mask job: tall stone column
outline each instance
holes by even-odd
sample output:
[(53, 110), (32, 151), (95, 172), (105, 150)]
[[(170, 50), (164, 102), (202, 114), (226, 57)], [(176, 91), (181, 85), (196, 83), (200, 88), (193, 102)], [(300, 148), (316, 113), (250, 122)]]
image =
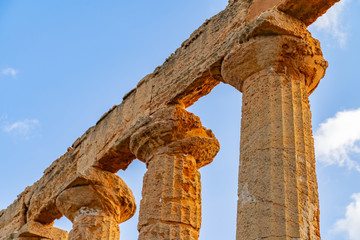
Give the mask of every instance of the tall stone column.
[(143, 180), (143, 188), (138, 227), (140, 240), (193, 240), (198, 239), (201, 222), (201, 188), (199, 168), (211, 162), (219, 150), (219, 143), (210, 130), (203, 128), (198, 117), (186, 111), (181, 106), (170, 106), (153, 114), (147, 123), (136, 132), (131, 138), (130, 147), (137, 158), (145, 162), (148, 169)]
[(69, 234), (69, 240), (116, 240), (120, 239), (119, 224), (127, 220), (135, 214), (135, 201), (132, 192), (120, 178), (112, 173), (99, 170), (91, 172), (95, 173), (86, 185), (81, 184), (64, 190), (58, 197), (56, 201), (57, 208), (73, 223), (73, 227)]
[(289, 239), (320, 240), (319, 223), (319, 210), (317, 184), (315, 169), (314, 145), (311, 127), (311, 115), (309, 101), (309, 96), (319, 83), (320, 79), (324, 76), (327, 63), (323, 58), (319, 42), (311, 37), (275, 36), (259, 36), (241, 44), (224, 59), (222, 70), (223, 80), (238, 88), (243, 94), (241, 130), (237, 228), (237, 240), (274, 239)]

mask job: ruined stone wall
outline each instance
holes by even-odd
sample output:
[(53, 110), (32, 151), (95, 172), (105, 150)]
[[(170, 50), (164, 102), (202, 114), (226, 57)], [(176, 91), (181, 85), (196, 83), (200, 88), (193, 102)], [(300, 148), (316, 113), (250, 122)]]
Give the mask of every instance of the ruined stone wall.
[[(45, 170), (42, 178), (31, 186), (25, 189), (8, 208), (0, 212), (0, 239), (13, 239), (25, 237), (46, 237), (52, 239), (67, 239), (67, 233), (51, 226), (54, 220), (64, 215), (73, 221), (83, 212), (101, 209), (101, 218), (80, 219), (90, 227), (98, 221), (109, 223), (99, 228), (101, 232), (109, 232), (107, 239), (115, 239), (119, 236), (110, 234), (115, 225), (127, 220), (135, 213), (135, 203), (131, 191), (121, 179), (114, 174), (121, 169), (125, 170), (135, 157), (145, 162), (151, 172), (159, 171), (157, 167), (152, 167), (155, 161), (137, 152), (144, 147), (151, 152), (156, 144), (165, 145), (167, 150), (155, 151), (154, 156), (160, 152), (162, 157), (156, 158), (158, 162), (170, 158), (179, 164), (171, 167), (176, 169), (181, 165), (187, 169), (195, 164), (192, 174), (197, 175), (197, 169), (210, 162), (218, 150), (218, 144), (211, 133), (201, 127), (200, 121), (193, 116), (186, 113), (185, 108), (191, 105), (201, 97), (207, 94), (220, 82), (229, 83), (241, 91), (246, 78), (263, 68), (260, 64), (246, 57), (237, 58), (235, 65), (242, 66), (234, 72), (224, 69), (223, 59), (227, 59), (227, 69), (234, 69), (229, 60), (234, 52), (241, 53), (246, 51), (238, 47), (255, 39), (264, 39), (266, 45), (268, 35), (288, 36), (313, 43), (306, 27), (336, 2), (324, 0), (272, 0), (265, 3), (260, 0), (231, 0), (226, 9), (207, 21), (198, 29), (160, 66), (152, 73), (143, 78), (134, 89), (127, 94), (120, 105), (115, 106), (102, 116), (98, 122), (71, 145), (66, 153)], [(319, 70), (315, 73), (308, 69), (303, 69), (299, 76), (305, 76), (304, 88), (308, 95), (313, 91), (324, 73)], [(157, 121), (166, 126), (159, 134), (151, 137), (151, 141), (140, 143), (142, 138), (135, 138), (143, 129), (147, 129)], [(191, 225), (188, 239), (197, 238), (201, 213), (198, 219), (188, 223), (186, 219), (174, 220), (176, 216), (168, 220)], [(199, 160), (200, 156), (190, 147), (194, 145), (205, 149), (209, 156), (203, 163)], [(326, 65), (321, 58), (308, 58), (312, 63), (325, 69)], [(81, 239), (86, 233), (79, 230), (70, 234), (71, 239)], [(194, 128), (184, 130), (182, 122), (192, 118)], [(196, 195), (182, 201), (194, 201), (190, 207), (198, 205), (200, 197)], [(199, 181), (190, 177), (183, 184), (190, 182), (199, 192)], [(150, 208), (151, 199), (141, 204)], [(150, 239), (146, 232), (141, 233), (145, 239)], [(80, 192), (83, 198), (72, 198)], [(188, 158), (180, 157), (183, 153), (192, 156)], [(81, 200), (85, 197), (92, 200), (88, 202)], [(167, 227), (156, 225), (160, 230)], [(185, 141), (190, 141), (191, 145), (185, 145)], [(288, 69), (300, 67), (292, 65)], [(313, 46), (320, 48), (315, 41)], [(149, 182), (153, 181), (148, 173)], [(321, 55), (321, 50), (314, 55)], [(165, 211), (168, 207), (160, 206)], [(165, 133), (172, 135), (167, 138)], [(274, 52), (267, 55), (279, 54)], [(68, 207), (67, 202), (73, 203)], [(74, 229), (80, 226), (74, 225)]]

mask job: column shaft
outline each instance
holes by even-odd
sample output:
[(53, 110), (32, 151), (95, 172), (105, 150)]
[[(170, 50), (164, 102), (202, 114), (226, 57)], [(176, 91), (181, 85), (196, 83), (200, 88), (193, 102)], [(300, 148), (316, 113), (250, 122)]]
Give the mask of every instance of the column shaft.
[(154, 157), (148, 166), (148, 170), (144, 177), (143, 186), (143, 197), (140, 205), (139, 228), (140, 234), (139, 239), (149, 240), (170, 239), (198, 239), (201, 221), (201, 191), (200, 174), (197, 169), (194, 157), (184, 154), (163, 154)]
[(73, 224), (73, 228), (69, 234), (69, 240), (82, 240), (86, 239), (97, 240), (119, 240), (120, 238), (119, 224), (111, 218), (99, 215), (84, 215), (76, 218)]
[(237, 233), (237, 239), (320, 239), (319, 228), (319, 211), (317, 187), (315, 171), (315, 162), (311, 124), (311, 116), (307, 89), (304, 77), (297, 77), (292, 75), (278, 74), (269, 68), (254, 74), (245, 81), (242, 86), (243, 94), (239, 181), (239, 191)]

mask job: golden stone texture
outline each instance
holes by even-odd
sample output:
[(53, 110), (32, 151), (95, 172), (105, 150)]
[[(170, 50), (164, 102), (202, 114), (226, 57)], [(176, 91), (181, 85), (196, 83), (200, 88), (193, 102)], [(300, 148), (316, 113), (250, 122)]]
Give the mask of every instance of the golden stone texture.
[[(69, 147), (67, 152), (48, 167), (41, 178), (31, 186), (26, 188), (7, 209), (0, 211), (0, 240), (17, 239), (119, 239), (119, 224), (133, 216), (136, 208), (132, 192), (115, 173), (120, 170), (125, 170), (136, 157), (146, 164), (148, 170), (145, 174), (138, 227), (140, 240), (157, 239), (198, 239), (201, 222), (201, 184), (198, 169), (212, 162), (219, 149), (219, 144), (211, 131), (202, 127), (199, 118), (185, 110), (221, 82), (230, 84), (243, 93), (241, 133), (237, 240), (274, 239), (320, 239), (319, 228), (319, 211), (310, 107), (308, 97), (315, 89), (324, 75), (327, 63), (322, 56), (319, 42), (305, 29), (339, 0), (231, 0), (225, 10), (208, 20), (198, 29), (159, 67), (152, 73), (144, 77), (132, 91), (125, 95), (121, 104), (113, 107)], [(66, 232), (52, 227), (53, 221), (65, 215), (74, 223), (68, 238)]]
[(201, 186), (199, 168), (210, 163), (217, 153), (220, 147), (218, 142), (210, 130), (203, 128), (198, 117), (186, 111), (180, 106), (171, 106), (154, 113), (151, 123), (139, 129), (132, 137), (130, 143), (130, 147), (138, 158), (146, 163), (148, 170), (144, 176), (142, 197), (140, 208), (140, 213), (138, 227), (140, 234), (138, 238), (142, 240), (191, 239), (198, 239), (201, 222)]
[[(96, 240), (115, 239), (119, 239), (120, 235), (119, 228), (119, 224), (127, 220), (135, 214), (135, 200), (130, 189), (127, 186), (119, 177), (111, 173), (101, 171), (97, 175), (101, 177), (95, 184), (74, 186), (61, 192), (57, 198), (56, 203), (57, 209), (69, 219), (73, 222), (73, 228), (69, 235), (70, 240), (92, 239)], [(93, 177), (99, 171), (94, 169)]]
[(327, 62), (323, 59), (319, 43), (308, 34), (302, 38), (288, 35), (259, 36), (242, 43), (225, 57), (222, 67), (222, 73), (224, 80), (243, 92), (240, 154), (238, 216), (237, 223), (237, 239), (276, 239), (313, 239), (320, 239), (319, 222), (319, 209), (315, 165), (314, 146), (311, 127), (311, 114), (308, 96), (314, 90), (325, 73)]
[(306, 24), (307, 26), (313, 23), (318, 17), (322, 15), (333, 5), (340, 0), (295, 0), (297, 1), (291, 0), (251, 0), (251, 4), (249, 8), (248, 17), (248, 21), (251, 21), (257, 17), (264, 12), (270, 9), (278, 9), (283, 12), (289, 15), (298, 19)]
[(22, 227), (17, 233), (13, 233), (9, 238), (10, 239), (15, 239), (32, 240), (49, 239), (60, 240), (64, 240), (68, 239), (68, 234), (66, 231), (53, 227), (50, 225), (44, 225), (40, 223), (34, 221), (30, 221), (23, 225)]

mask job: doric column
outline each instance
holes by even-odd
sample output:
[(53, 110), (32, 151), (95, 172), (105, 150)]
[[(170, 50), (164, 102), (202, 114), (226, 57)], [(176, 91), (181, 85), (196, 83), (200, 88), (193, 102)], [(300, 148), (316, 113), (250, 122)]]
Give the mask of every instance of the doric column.
[(131, 191), (121, 179), (121, 178), (109, 172), (96, 170), (92, 179), (85, 185), (74, 186), (63, 191), (58, 197), (56, 201), (57, 209), (73, 222), (73, 228), (69, 234), (69, 240), (118, 240), (120, 237), (119, 224), (127, 220), (134, 215), (135, 209), (135, 201)]
[(274, 239), (320, 239), (319, 224), (319, 210), (313, 138), (311, 127), (311, 115), (309, 101), (309, 96), (319, 83), (320, 79), (324, 76), (327, 63), (323, 58), (319, 43), (307, 34), (299, 37), (275, 35), (255, 37), (237, 46), (224, 60), (222, 68), (222, 74), (225, 81), (238, 88), (243, 94), (241, 131), (237, 231), (237, 240)]
[(145, 162), (148, 169), (144, 177), (138, 229), (140, 233), (139, 240), (163, 240), (198, 239), (201, 222), (201, 188), (199, 168), (211, 162), (219, 150), (219, 143), (210, 130), (203, 128), (198, 117), (186, 111), (181, 106), (171, 106), (152, 114), (146, 123), (131, 137), (130, 148), (137, 158)]

